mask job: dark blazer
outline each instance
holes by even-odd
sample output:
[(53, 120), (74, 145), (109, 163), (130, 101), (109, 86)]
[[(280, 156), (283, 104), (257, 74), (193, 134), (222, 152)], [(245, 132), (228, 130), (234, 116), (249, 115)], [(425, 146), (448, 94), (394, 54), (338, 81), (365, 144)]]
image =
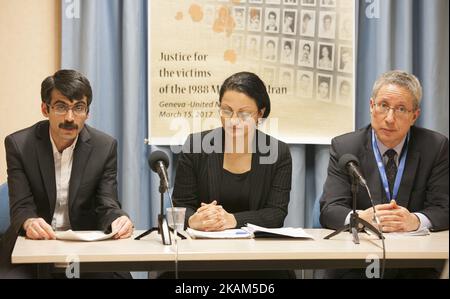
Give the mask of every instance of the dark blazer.
[[(419, 212), (428, 217), (432, 224), (432, 231), (445, 230), (449, 228), (449, 143), (446, 137), (436, 132), (413, 126), (410, 131), (410, 139), (405, 167), (399, 190), (397, 201), (399, 205), (405, 207), (411, 212)], [(345, 219), (352, 208), (351, 183), (349, 176), (338, 167), (338, 160), (342, 155), (347, 153), (355, 155), (359, 160), (361, 170), (366, 179), (375, 204), (387, 203), (386, 195), (383, 190), (382, 183), (371, 144), (371, 125), (363, 129), (334, 138), (331, 145), (328, 172), (321, 201), (321, 212), (320, 219), (322, 226), (329, 228), (336, 229), (344, 225)], [(364, 210), (371, 206), (367, 193), (362, 188), (358, 188), (356, 209)]]
[[(288, 146), (284, 143), (257, 130), (253, 145), (255, 150), (252, 156), (252, 162), (250, 174), (250, 180), (251, 188), (249, 202), (250, 210), (236, 213), (234, 215), (237, 221), (237, 228), (249, 223), (267, 227), (282, 227), (287, 214), (290, 195), (292, 170), (292, 161)], [(217, 200), (220, 204), (220, 194), (223, 169), (223, 155), (224, 133), (222, 127), (212, 130), (190, 135), (187, 140), (179, 157), (177, 167), (173, 196), (175, 206), (187, 207), (186, 216), (186, 225), (189, 218), (200, 206), (201, 202), (207, 203)], [(215, 148), (211, 153), (206, 147), (201, 144)], [(274, 157), (273, 161), (268, 157)]]
[[(55, 207), (56, 196), (55, 170), (52, 146), (49, 135), (49, 121), (41, 121), (31, 127), (21, 130), (6, 137), (5, 141), (10, 205), (11, 225), (5, 234), (2, 255), (9, 258), (17, 236), (24, 233), (22, 226), (26, 219), (31, 218), (42, 217), (47, 223), (51, 223)], [(117, 218), (126, 214), (121, 210), (117, 195), (117, 143), (115, 139), (86, 125), (81, 131), (74, 150), (71, 176), (69, 186), (69, 216), (72, 229), (77, 230), (107, 230), (112, 222)]]

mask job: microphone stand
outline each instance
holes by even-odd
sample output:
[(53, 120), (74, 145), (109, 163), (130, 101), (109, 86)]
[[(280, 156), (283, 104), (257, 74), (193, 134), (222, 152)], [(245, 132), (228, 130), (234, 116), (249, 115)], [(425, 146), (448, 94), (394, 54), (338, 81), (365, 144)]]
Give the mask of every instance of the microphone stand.
[[(173, 231), (173, 228), (169, 227), (167, 220), (164, 213), (164, 194), (166, 191), (166, 187), (163, 180), (160, 180), (160, 182), (159, 191), (161, 200), (160, 205), (160, 213), (158, 216), (158, 227), (155, 227), (151, 228), (135, 238), (135, 240), (139, 240), (143, 237), (146, 236), (152, 232), (156, 230), (158, 231), (158, 234), (160, 234), (162, 239), (162, 243), (165, 245), (171, 245), (170, 231)], [(182, 239), (186, 239), (187, 238), (180, 233), (177, 233)]]
[(356, 244), (360, 244), (358, 233), (358, 227), (361, 226), (361, 229), (366, 228), (371, 231), (381, 239), (384, 239), (380, 231), (368, 222), (359, 217), (358, 213), (356, 211), (356, 196), (358, 188), (358, 179), (352, 174), (352, 186), (351, 186), (353, 205), (353, 210), (350, 216), (350, 222), (346, 225), (323, 238), (325, 239), (329, 239), (338, 234), (342, 232), (349, 231), (353, 236), (353, 242)]
[(170, 237), (169, 228), (167, 221), (164, 214), (164, 194), (166, 190), (165, 184), (164, 184), (163, 180), (160, 180), (159, 192), (161, 197), (160, 208), (160, 213), (158, 216), (158, 227), (153, 227), (143, 233), (135, 238), (135, 240), (139, 240), (143, 237), (147, 235), (156, 230), (158, 231), (158, 234), (160, 234), (162, 238), (162, 243), (165, 245), (171, 245), (171, 241)]

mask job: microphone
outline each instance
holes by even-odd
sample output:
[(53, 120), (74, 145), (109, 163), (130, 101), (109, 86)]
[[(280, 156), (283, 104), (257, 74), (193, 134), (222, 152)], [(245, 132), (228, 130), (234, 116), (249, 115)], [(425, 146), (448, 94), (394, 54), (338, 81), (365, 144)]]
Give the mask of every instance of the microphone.
[[(373, 216), (372, 221), (376, 223), (378, 227), (378, 229), (368, 222), (364, 223), (367, 228), (377, 234), (382, 241), (383, 255), (381, 271), (381, 278), (384, 277), (386, 256), (386, 252), (383, 232), (380, 228), (380, 223), (375, 207), (370, 191), (366, 181), (363, 176), (360, 170), (358, 158), (351, 154), (345, 154), (340, 157), (338, 164), (339, 168), (346, 170), (347, 173), (357, 179), (361, 185), (365, 188), (368, 194), (373, 212)], [(366, 222), (359, 218), (355, 212), (356, 210), (356, 198), (354, 193), (353, 195), (353, 213), (356, 214), (356, 218), (357, 226), (362, 221)]]
[(338, 162), (338, 166), (342, 169), (346, 170), (347, 173), (354, 176), (356, 178), (357, 178), (361, 185), (367, 189), (368, 189), (367, 183), (362, 174), (360, 170), (358, 158), (351, 154), (345, 154), (340, 157), (340, 158)]
[(351, 154), (345, 154), (340, 157), (338, 162), (338, 166), (342, 169), (346, 170), (348, 174), (349, 174), (356, 178), (360, 183), (366, 190), (368, 194), (371, 204), (373, 211), (373, 221), (380, 225), (379, 219), (376, 213), (375, 205), (372, 198), (371, 193), (366, 181), (363, 176), (360, 170), (358, 158)]
[(169, 165), (169, 159), (166, 153), (165, 153), (161, 151), (153, 151), (149, 156), (148, 160), (149, 166), (154, 172), (158, 173), (159, 176), (161, 181), (161, 186), (163, 186), (167, 191), (169, 188), (169, 177), (167, 173), (167, 169)]
[[(160, 182), (159, 191), (161, 196), (160, 213), (158, 216), (158, 234), (160, 234), (164, 245), (170, 245), (171, 243), (169, 228), (167, 221), (164, 214), (164, 194), (169, 188), (169, 181), (167, 172), (167, 168), (169, 165), (169, 160), (168, 155), (161, 151), (154, 151), (149, 155), (148, 160), (149, 167), (160, 176)], [(151, 228), (143, 233), (136, 237), (135, 240), (139, 240), (143, 237), (149, 234), (157, 228)]]

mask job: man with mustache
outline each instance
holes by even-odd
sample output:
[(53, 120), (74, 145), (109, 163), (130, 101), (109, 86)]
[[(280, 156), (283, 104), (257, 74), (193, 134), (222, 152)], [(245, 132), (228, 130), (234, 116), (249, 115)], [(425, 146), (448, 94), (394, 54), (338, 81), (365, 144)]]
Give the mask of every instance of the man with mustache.
[[(10, 263), (11, 252), (18, 235), (25, 235), (28, 239), (43, 240), (55, 239), (55, 231), (66, 230), (88, 230), (117, 231), (113, 238), (118, 239), (131, 237), (133, 230), (133, 224), (120, 206), (117, 196), (117, 143), (115, 139), (85, 124), (92, 99), (92, 91), (89, 81), (79, 72), (72, 70), (61, 70), (43, 80), (41, 87), (41, 113), (49, 120), (41, 121), (30, 127), (7, 136), (5, 140), (10, 206), (11, 224), (5, 235), (1, 256), (4, 274), (8, 277), (33, 277), (36, 273), (35, 265), (14, 267)], [(112, 275), (103, 277), (116, 277)]]
[[(320, 221), (323, 227), (337, 229), (349, 223), (352, 209), (351, 177), (337, 165), (340, 157), (345, 154), (351, 154), (358, 158), (362, 172), (370, 189), (379, 221), (379, 226), (374, 219), (373, 210), (367, 193), (364, 188), (358, 188), (356, 209), (360, 217), (386, 233), (395, 232), (408, 232), (426, 228), (434, 231), (449, 230), (449, 145), (448, 138), (436, 132), (414, 126), (420, 114), (420, 105), (422, 94), (422, 88), (418, 79), (412, 74), (396, 70), (382, 74), (374, 84), (370, 101), (371, 124), (363, 129), (334, 138), (331, 145), (328, 173), (320, 203), (321, 207)], [(427, 278), (438, 277), (439, 273), (431, 269), (393, 269), (387, 272), (386, 278)], [(364, 270), (355, 270), (351, 271), (336, 271), (332, 277), (353, 278), (364, 278)]]

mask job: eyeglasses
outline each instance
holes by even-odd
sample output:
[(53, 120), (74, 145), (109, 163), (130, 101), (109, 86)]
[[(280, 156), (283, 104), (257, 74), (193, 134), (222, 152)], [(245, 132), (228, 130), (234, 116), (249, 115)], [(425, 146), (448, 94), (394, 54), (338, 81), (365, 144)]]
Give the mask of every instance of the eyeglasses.
[(388, 115), (390, 110), (392, 109), (394, 111), (394, 115), (398, 117), (405, 117), (410, 113), (414, 111), (415, 110), (411, 110), (405, 109), (407, 108), (403, 106), (393, 107), (389, 106), (387, 103), (383, 102), (381, 103), (375, 103), (375, 110), (376, 112), (384, 115)]
[(70, 109), (71, 110), (75, 116), (85, 116), (88, 110), (87, 106), (83, 104), (78, 104), (71, 106), (65, 104), (59, 103), (58, 103), (48, 107), (51, 107), (54, 111), (56, 115), (66, 115)]
[[(250, 113), (252, 112), (238, 111), (240, 112), (236, 112), (236, 114), (239, 119), (239, 120), (244, 122), (250, 120), (256, 112)], [(235, 112), (231, 110), (221, 108), (219, 111), (220, 116), (226, 118), (232, 118)]]

